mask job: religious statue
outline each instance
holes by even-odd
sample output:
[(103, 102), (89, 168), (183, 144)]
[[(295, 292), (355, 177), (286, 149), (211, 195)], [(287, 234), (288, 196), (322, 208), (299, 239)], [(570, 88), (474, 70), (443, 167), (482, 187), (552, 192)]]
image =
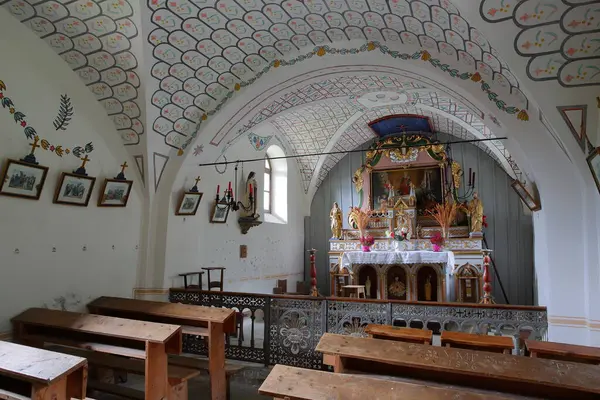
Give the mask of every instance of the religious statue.
[[(257, 199), (258, 189), (257, 182), (255, 178), (255, 172), (251, 171), (248, 176), (245, 186), (245, 201), (244, 203), (248, 205), (248, 208), (245, 208), (246, 216), (251, 218), (258, 219), (259, 215), (257, 213)], [(252, 198), (252, 201), (249, 199)]]
[(368, 275), (365, 284), (365, 288), (366, 290), (365, 295), (368, 299), (370, 297), (370, 293), (371, 283), (370, 278)]
[(453, 184), (455, 189), (459, 189), (461, 185), (461, 178), (463, 174), (463, 172), (462, 168), (458, 162), (454, 161), (453, 161), (451, 165), (451, 171), (453, 180)]
[(396, 297), (400, 298), (404, 296), (406, 292), (406, 288), (404, 283), (399, 280), (399, 276), (395, 276), (394, 281), (389, 287), (387, 292), (395, 297)]
[(432, 297), (432, 290), (431, 279), (431, 275), (428, 275), (426, 281), (424, 289), (425, 289), (425, 300), (427, 301), (431, 301)]
[(470, 217), (470, 232), (482, 232), (483, 218), (483, 205), (481, 201), (478, 197), (478, 192), (474, 192), (472, 200), (468, 204), (467, 210)]
[(342, 239), (342, 213), (339, 207), (337, 202), (333, 202), (333, 207), (330, 212), (331, 225), (332, 237), (331, 239)]

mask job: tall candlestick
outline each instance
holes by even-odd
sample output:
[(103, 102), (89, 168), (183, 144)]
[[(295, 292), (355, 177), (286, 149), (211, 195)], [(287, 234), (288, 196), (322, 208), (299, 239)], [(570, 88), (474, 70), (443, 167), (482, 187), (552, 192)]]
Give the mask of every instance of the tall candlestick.
[(220, 185), (217, 185), (217, 196), (219, 194), (220, 190)]
[(474, 189), (475, 185), (475, 172), (473, 172), (472, 177), (472, 186)]
[(229, 181), (228, 189), (231, 190), (231, 181)]
[(468, 186), (471, 186), (472, 182), (471, 180), (472, 176), (472, 170), (473, 169), (469, 168), (469, 179)]
[(249, 184), (249, 191), (252, 195), (253, 192), (252, 188), (252, 184)]

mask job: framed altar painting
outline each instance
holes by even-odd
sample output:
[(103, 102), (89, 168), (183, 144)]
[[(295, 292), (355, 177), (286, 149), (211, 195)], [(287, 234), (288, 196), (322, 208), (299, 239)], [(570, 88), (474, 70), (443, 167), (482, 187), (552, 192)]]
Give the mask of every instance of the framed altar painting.
[(59, 183), (56, 189), (53, 203), (58, 204), (81, 206), (86, 207), (88, 205), (96, 179), (95, 177), (90, 177), (69, 173), (62, 173)]
[(587, 159), (587, 162), (595, 182), (599, 192), (600, 192), (600, 147), (596, 147), (590, 154)]
[(175, 214), (179, 216), (190, 216), (195, 215), (199, 206), (203, 193), (195, 192), (185, 192), (180, 200)]
[(541, 205), (538, 200), (537, 200), (529, 193), (525, 187), (519, 180), (515, 180), (511, 185), (521, 199), (525, 204), (532, 212), (541, 210)]
[(409, 195), (411, 190), (411, 184), (415, 186), (415, 195), (417, 202), (417, 208), (421, 208), (426, 207), (428, 202), (443, 203), (444, 199), (443, 181), (441, 168), (437, 166), (431, 166), (429, 167), (422, 167), (401, 169), (383, 170), (375, 170), (371, 172), (371, 208), (377, 210), (383, 208), (384, 204), (388, 204), (389, 197), (394, 196), (393, 201), (396, 202), (398, 197)]
[(126, 180), (106, 179), (102, 188), (98, 202), (98, 207), (126, 207), (133, 182), (133, 181)]
[(213, 223), (226, 223), (229, 211), (229, 207), (227, 204), (219, 203), (215, 202), (215, 203), (212, 210), (210, 222)]
[(8, 159), (0, 183), (0, 194), (4, 195), (37, 200), (39, 199), (44, 185), (48, 170), (48, 167), (31, 164), (20, 161)]

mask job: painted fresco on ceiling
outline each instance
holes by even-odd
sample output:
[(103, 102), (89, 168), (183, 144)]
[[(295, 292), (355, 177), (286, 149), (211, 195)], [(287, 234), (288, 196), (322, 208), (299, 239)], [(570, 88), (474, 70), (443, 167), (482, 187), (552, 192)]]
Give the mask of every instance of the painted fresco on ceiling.
[(131, 50), (131, 40), (138, 35), (137, 27), (130, 18), (133, 14), (133, 9), (127, 0), (94, 1), (90, 0), (63, 1), (43, 0), (0, 0), (0, 5), (29, 28), (67, 62), (102, 104), (113, 122), (125, 145), (134, 145), (139, 143), (139, 137), (144, 131), (138, 97), (140, 81), (137, 71), (138, 64), (135, 56)]
[(532, 80), (537, 81), (557, 80), (564, 87), (574, 87), (600, 85), (600, 5), (597, 1), (565, 0), (542, 1), (538, 0), (485, 0), (481, 2), (480, 12), (483, 19), (492, 23), (510, 20), (521, 29), (514, 42), (515, 51), (521, 56), (529, 58), (527, 73)]
[(431, 123), (428, 117), (417, 115), (397, 115), (392, 116), (388, 116), (368, 123), (369, 127), (380, 137), (384, 137), (398, 134), (406, 132), (418, 132), (430, 134), (434, 133)]
[(363, 0), (334, 1), (308, 0), (301, 2), (294, 0), (264, 3), (259, 0), (232, 1), (182, 0), (149, 0), (148, 5), (152, 12), (151, 21), (155, 28), (148, 37), (156, 61), (151, 72), (156, 81), (152, 102), (160, 114), (153, 122), (153, 130), (163, 137), (166, 145), (179, 149), (185, 148), (195, 136), (200, 123), (219, 109), (228, 97), (276, 63), (294, 53), (306, 54), (316, 46), (323, 46), (355, 39), (380, 43), (415, 45), (436, 53), (441, 52), (474, 67), (486, 79), (507, 88), (527, 103), (525, 96), (520, 92), (517, 80), (483, 36), (463, 19), (454, 5), (448, 0), (407, 1)]

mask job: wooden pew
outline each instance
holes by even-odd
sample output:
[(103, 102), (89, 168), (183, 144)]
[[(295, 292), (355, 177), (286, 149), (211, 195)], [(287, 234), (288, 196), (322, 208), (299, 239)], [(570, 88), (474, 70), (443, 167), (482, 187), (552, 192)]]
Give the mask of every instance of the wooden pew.
[[(228, 391), (228, 373), (236, 372), (231, 368), (226, 368), (225, 361), (225, 333), (236, 333), (236, 318), (235, 311), (230, 309), (171, 303), (111, 297), (100, 297), (87, 305), (90, 312), (103, 315), (182, 325), (182, 332), (185, 334), (200, 335), (208, 338), (208, 370), (211, 382), (211, 400), (226, 400)], [(182, 357), (170, 357), (170, 363), (182, 366), (204, 368), (203, 360), (192, 360)]]
[(160, 400), (167, 397), (170, 391), (167, 354), (180, 354), (182, 346), (182, 335), (180, 326), (138, 321), (112, 317), (38, 308), (30, 308), (12, 319), (15, 339), (19, 342), (41, 348), (46, 344), (53, 344), (90, 350), (94, 352), (143, 360), (145, 369), (145, 400)]
[(335, 372), (350, 372), (359, 371), (378, 374), (414, 378), (426, 381), (445, 382), (465, 387), (480, 388), (521, 395), (537, 396), (549, 399), (598, 399), (600, 395), (600, 371), (597, 366), (469, 350), (449, 348), (368, 338), (358, 338), (327, 333), (322, 336), (315, 350), (324, 354), (323, 361), (325, 365), (333, 366)]
[(85, 399), (87, 383), (87, 359), (7, 342), (0, 341), (0, 399), (68, 400), (72, 398)]
[(365, 329), (365, 333), (369, 334), (372, 338), (392, 340), (413, 343), (418, 343), (431, 345), (433, 332), (430, 330), (411, 328), (399, 327), (387, 325), (369, 324)]
[(546, 342), (531, 340), (525, 340), (525, 346), (531, 357), (535, 357), (574, 362), (600, 365), (600, 348), (552, 342)]
[(512, 337), (474, 334), (462, 332), (443, 331), (441, 335), (441, 346), (451, 347), (474, 350), (494, 352), (498, 353), (511, 354), (514, 347), (514, 343)]
[(270, 373), (259, 389), (259, 394), (272, 397), (276, 399), (303, 400), (321, 400), (342, 399), (346, 400), (389, 399), (416, 400), (440, 400), (444, 399), (465, 400), (503, 400), (510, 397), (476, 393), (441, 387), (430, 387), (418, 384), (345, 374), (337, 374), (280, 365), (276, 365)]

